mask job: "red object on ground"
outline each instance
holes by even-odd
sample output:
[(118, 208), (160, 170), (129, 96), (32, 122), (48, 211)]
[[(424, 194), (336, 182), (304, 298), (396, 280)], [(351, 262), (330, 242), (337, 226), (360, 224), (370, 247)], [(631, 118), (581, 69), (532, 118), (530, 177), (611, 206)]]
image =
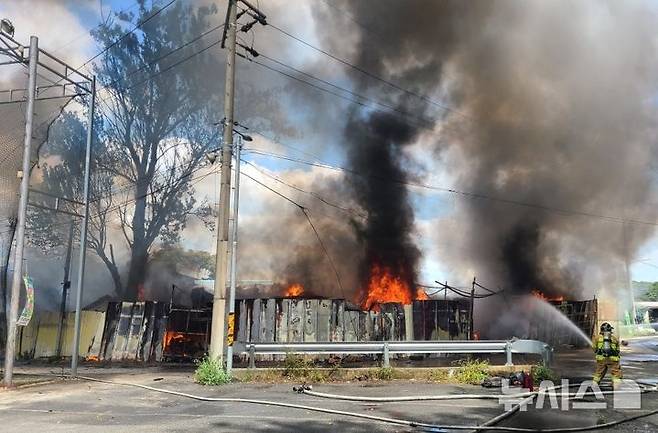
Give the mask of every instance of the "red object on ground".
[(524, 376), (523, 383), (522, 387), (528, 389), (531, 393), (534, 389), (534, 381), (532, 375), (532, 373), (525, 373), (524, 371)]

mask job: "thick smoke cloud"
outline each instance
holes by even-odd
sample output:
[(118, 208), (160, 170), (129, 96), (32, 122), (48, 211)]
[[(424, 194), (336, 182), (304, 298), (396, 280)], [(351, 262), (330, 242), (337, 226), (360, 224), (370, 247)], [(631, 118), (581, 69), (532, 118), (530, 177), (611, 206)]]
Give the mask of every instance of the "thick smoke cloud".
[[(456, 217), (462, 229), (458, 231), (437, 227), (437, 244), (460, 244), (460, 250), (445, 251), (442, 260), (452, 266), (457, 277), (462, 269), (475, 269), (482, 278), (521, 293), (536, 289), (551, 293), (568, 293), (575, 297), (614, 284), (615, 273), (627, 255), (632, 255), (654, 230), (647, 224), (626, 224), (626, 243), (619, 223), (595, 215), (608, 215), (642, 221), (654, 221), (652, 166), (654, 159), (653, 134), (655, 113), (656, 39), (653, 33), (655, 15), (641, 3), (615, 2), (543, 2), (379, 1), (375, 2), (345, 2), (339, 6), (350, 12), (350, 19), (329, 9), (337, 35), (359, 22), (361, 37), (352, 54), (356, 65), (418, 94), (445, 101), (455, 110), (440, 110), (435, 104), (406, 95), (356, 71), (354, 81), (369, 94), (390, 100), (421, 117), (439, 119), (433, 131), (410, 128), (395, 147), (388, 144), (397, 137), (392, 129), (378, 131), (379, 152), (372, 152), (371, 141), (357, 135), (371, 130), (372, 116), (359, 123), (359, 112), (353, 115), (346, 133), (354, 166), (372, 173), (387, 166), (378, 153), (390, 153), (393, 159), (420, 134), (433, 139), (438, 158), (450, 154), (456, 188), (489, 197), (459, 199)], [(405, 193), (390, 195), (389, 206), (407, 206)], [(357, 185), (357, 196), (372, 198)], [(398, 174), (404, 178), (407, 168), (398, 164)], [(328, 40), (338, 47), (341, 38), (331, 36)], [(361, 158), (361, 146), (371, 158)]]

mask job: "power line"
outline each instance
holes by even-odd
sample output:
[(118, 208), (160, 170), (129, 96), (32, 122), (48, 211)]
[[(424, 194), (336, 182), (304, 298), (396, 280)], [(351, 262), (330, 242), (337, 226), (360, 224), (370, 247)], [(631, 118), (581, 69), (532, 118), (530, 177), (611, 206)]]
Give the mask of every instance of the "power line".
[(174, 3), (177, 1), (175, 0), (171, 0), (165, 5), (157, 10), (149, 16), (140, 21), (130, 30), (115, 40), (93, 56), (79, 67), (78, 69), (84, 67), (119, 43), (142, 26), (154, 18)]
[(293, 184), (289, 183), (278, 177), (265, 171), (252, 162), (247, 160), (242, 159), (240, 160), (249, 165), (262, 174), (274, 180), (275, 181), (299, 192), (309, 195), (327, 205), (340, 210), (346, 213), (366, 219), (368, 218), (368, 216), (352, 208), (346, 208), (328, 200), (314, 192), (305, 190)]
[(261, 182), (248, 174), (243, 172), (241, 174), (245, 176), (262, 187), (282, 198), (295, 206), (303, 213), (314, 233), (324, 253), (327, 258), (336, 277), (337, 284), (338, 284), (342, 294), (345, 299), (348, 299), (346, 295), (338, 272), (334, 262), (316, 228), (313, 223), (309, 213), (309, 209)]
[(448, 193), (472, 199), (476, 199), (502, 203), (545, 211), (560, 214), (566, 216), (579, 216), (599, 219), (611, 222), (653, 226), (658, 226), (658, 222), (645, 221), (583, 211), (559, 208), (517, 200), (491, 196), (486, 194), (466, 191), (427, 184), (373, 175), (367, 175), (354, 170), (338, 166), (334, 166), (320, 162), (308, 161), (256, 149), (245, 149), (253, 154), (267, 156), (294, 162), (318, 167), (343, 172), (357, 176), (375, 179), (396, 184), (415, 187)]
[[(278, 65), (289, 69), (299, 74), (322, 83), (336, 89), (347, 93), (357, 98), (360, 98), (382, 108), (384, 110), (397, 113), (405, 117), (418, 120), (414, 125), (427, 129), (431, 129), (436, 119), (424, 119), (396, 107), (376, 100), (325, 80), (293, 67), (276, 59), (270, 57), (261, 53), (258, 55)], [(258, 61), (251, 59), (247, 59), (261, 66), (295, 80), (311, 86), (336, 96), (343, 97), (339, 95), (329, 91), (327, 89), (314, 85), (311, 83), (277, 69), (268, 66)], [(357, 100), (349, 98), (342, 98), (366, 107), (369, 107)]]
[(271, 27), (283, 34), (314, 50), (323, 54), (342, 64), (351, 68), (371, 78), (381, 82), (395, 89), (434, 105), (446, 111), (452, 112), (462, 117), (467, 118), (467, 116), (455, 109), (447, 105), (434, 100), (428, 97), (402, 87), (385, 79), (362, 68), (334, 55), (323, 49), (313, 45), (299, 37), (292, 34), (281, 28), (268, 22), (269, 27)]
[[(84, 36), (88, 36), (92, 31), (103, 26), (106, 22), (101, 22), (90, 29), (77, 35), (76, 37), (70, 40), (52, 51), (53, 53), (57, 53), (70, 45)], [(119, 15), (133, 8), (139, 4), (139, 1), (138, 1), (133, 3), (133, 4), (129, 6), (124, 8), (118, 12)]]

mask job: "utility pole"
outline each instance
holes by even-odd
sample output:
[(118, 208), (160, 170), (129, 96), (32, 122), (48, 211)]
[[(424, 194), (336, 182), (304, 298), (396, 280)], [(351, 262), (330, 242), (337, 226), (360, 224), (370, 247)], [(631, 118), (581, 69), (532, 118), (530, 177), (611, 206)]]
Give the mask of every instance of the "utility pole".
[(630, 253), (629, 242), (626, 223), (623, 221), (622, 226), (625, 257), (625, 271), (626, 275), (627, 287), (630, 299), (630, 313), (631, 325), (636, 325), (636, 320), (637, 314), (635, 302), (635, 298), (632, 279), (631, 270), (631, 260)]
[(447, 300), (447, 296), (448, 288), (447, 290), (448, 283), (447, 279), (445, 283), (444, 294), (444, 306), (446, 314), (446, 330), (448, 337), (448, 341), (450, 338), (450, 310), (448, 306)]
[(233, 201), (233, 225), (232, 229), (231, 262), (229, 302), (227, 341), (226, 371), (230, 376), (232, 368), (233, 348), (235, 336), (235, 307), (236, 289), (237, 267), (238, 226), (239, 199), (240, 177), (240, 155), (242, 144), (242, 135), (239, 135), (238, 143), (235, 149), (235, 181)]
[(470, 299), (469, 320), (469, 340), (473, 340), (474, 334), (474, 301), (475, 295), (476, 277), (474, 276), (472, 287), (470, 295)]
[(72, 347), (71, 375), (75, 377), (77, 372), (79, 349), (82, 299), (86, 257), (87, 232), (88, 228), (89, 212), (89, 207), (91, 158), (93, 134), (93, 124), (95, 107), (96, 91), (96, 77), (94, 76), (91, 81), (90, 90), (90, 100), (88, 112), (88, 119), (85, 156), (84, 187), (84, 208), (80, 236), (79, 267), (78, 271), (76, 301), (74, 332)]
[(31, 146), (33, 131), (34, 103), (36, 96), (36, 88), (38, 57), (38, 40), (37, 36), (31, 36), (30, 41), (28, 71), (29, 69), (28, 81), (27, 104), (25, 112), (25, 131), (22, 167), (19, 177), (21, 178), (17, 225), (17, 240), (14, 263), (8, 324), (7, 340), (5, 349), (4, 380), (5, 387), (11, 387), (13, 382), (13, 370), (16, 347), (16, 337), (20, 290), (22, 282), (23, 260), (25, 237), (26, 218), (28, 199), (29, 178), (31, 161)]
[(69, 277), (71, 265), (72, 248), (74, 229), (74, 222), (71, 221), (69, 229), (69, 233), (65, 258), (64, 269), (64, 276), (62, 284), (62, 294), (60, 308), (60, 317), (58, 325), (57, 336), (56, 356), (59, 358), (61, 355), (63, 331), (66, 317), (66, 311), (67, 297), (71, 284)]
[(231, 171), (231, 161), (233, 141), (235, 75), (236, 46), (237, 0), (229, 0), (225, 28), (227, 54), (226, 61), (224, 112), (224, 122), (223, 139), (220, 162), (221, 168), (219, 207), (217, 226), (217, 238), (215, 272), (211, 333), (209, 354), (212, 359), (221, 360), (223, 355), (224, 347), (226, 281), (227, 277), (230, 205)]

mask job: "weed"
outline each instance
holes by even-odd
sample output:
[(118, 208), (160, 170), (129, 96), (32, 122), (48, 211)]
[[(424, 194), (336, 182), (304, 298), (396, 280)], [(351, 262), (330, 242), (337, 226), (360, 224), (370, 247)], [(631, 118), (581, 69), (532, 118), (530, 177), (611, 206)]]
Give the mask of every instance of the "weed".
[(389, 367), (382, 367), (377, 369), (373, 370), (374, 375), (373, 373), (374, 378), (379, 379), (377, 380), (389, 381), (395, 378), (395, 372), (393, 368)]
[(428, 375), (428, 379), (433, 382), (443, 382), (447, 380), (449, 376), (449, 375), (448, 371), (441, 369), (431, 369)]
[(539, 364), (532, 366), (531, 371), (533, 379), (536, 384), (540, 384), (543, 380), (547, 380), (555, 382), (559, 379), (558, 375), (552, 370), (548, 367), (542, 364)]
[(477, 359), (473, 360), (462, 360), (457, 362), (457, 368), (454, 373), (454, 377), (457, 382), (468, 384), (478, 385), (482, 383), (482, 381), (488, 377), (489, 364), (488, 361), (482, 361)]
[(298, 354), (290, 352), (286, 354), (283, 364), (283, 374), (285, 377), (294, 378), (305, 377), (312, 366), (310, 362), (304, 359), (304, 357)]
[(224, 369), (220, 361), (207, 356), (197, 363), (197, 368), (194, 374), (194, 380), (198, 383), (204, 385), (219, 385), (228, 383), (232, 380)]

